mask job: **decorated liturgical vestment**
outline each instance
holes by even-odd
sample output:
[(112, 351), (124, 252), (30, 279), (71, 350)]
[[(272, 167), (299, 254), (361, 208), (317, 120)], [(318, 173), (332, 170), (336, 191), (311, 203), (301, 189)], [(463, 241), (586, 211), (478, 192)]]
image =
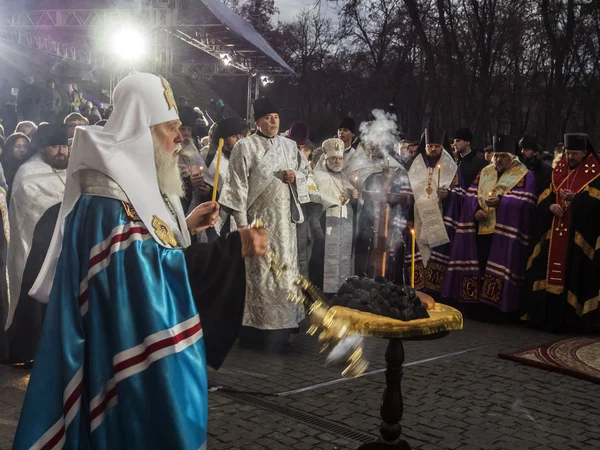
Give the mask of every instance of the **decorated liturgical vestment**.
[[(490, 304), (508, 313), (519, 309), (519, 293), (524, 280), (526, 261), (529, 252), (530, 226), (537, 198), (535, 192), (535, 180), (533, 174), (515, 158), (510, 168), (505, 170), (499, 177), (494, 165), (487, 165), (477, 177), (467, 193), (450, 253), (450, 259), (442, 296), (464, 302), (480, 302)], [(491, 196), (502, 196), (498, 208), (488, 208), (484, 202)], [(476, 223), (474, 216), (479, 209), (485, 209), (488, 218)]]
[[(303, 306), (289, 302), (288, 297), (298, 265), (296, 224), (304, 221), (301, 204), (309, 202), (307, 183), (308, 162), (292, 140), (278, 136), (271, 138), (255, 134), (237, 142), (232, 151), (229, 162), (229, 181), (223, 188), (218, 202), (228, 211), (232, 213), (238, 227), (246, 226), (256, 219), (262, 220), (266, 225), (269, 235), (270, 247), (278, 256), (283, 264), (292, 269), (277, 277), (273, 277), (267, 258), (254, 258), (246, 260), (246, 302), (243, 325), (265, 330), (289, 329), (296, 328), (304, 316)], [(283, 170), (294, 170), (295, 182), (291, 184), (282, 183)]]
[[(193, 244), (183, 250), (178, 243), (159, 245), (115, 182), (93, 183), (105, 175), (97, 173), (82, 188), (82, 195), (65, 221), (65, 234), (49, 301), (44, 328), (13, 448), (80, 449), (204, 449), (206, 445), (207, 399), (206, 363), (218, 368), (233, 343), (243, 313), (244, 269), (239, 235), (235, 233), (212, 244)], [(167, 226), (158, 217), (153, 226), (162, 228), (158, 235), (171, 235)]]
[(34, 359), (44, 319), (45, 306), (29, 296), (29, 290), (33, 284), (41, 267), (50, 243), (65, 189), (66, 170), (55, 170), (42, 159), (41, 155), (37, 154), (21, 166), (14, 179), (9, 216), (12, 226), (10, 243), (8, 251), (7, 267), (10, 278), (9, 294), (6, 303), (8, 312), (6, 326), (9, 351), (8, 361), (15, 363), (29, 362)]
[(323, 261), (318, 262), (323, 265), (323, 279), (322, 288), (325, 293), (336, 293), (347, 277), (353, 275), (353, 229), (354, 209), (352, 205), (352, 193), (354, 189), (344, 171), (337, 173), (327, 169), (324, 161), (317, 165), (313, 174), (315, 182), (318, 187), (322, 211), (321, 221), (324, 231), (324, 253)]
[[(466, 191), (456, 164), (448, 152), (443, 150), (440, 159), (436, 164), (432, 164), (429, 159), (421, 154), (416, 157), (412, 164), (408, 174), (412, 192), (414, 197), (414, 220), (417, 248), (415, 252), (415, 289), (435, 294), (441, 292), (447, 270), (451, 243), (454, 238)], [(410, 277), (410, 272), (412, 253), (412, 242), (409, 229), (404, 231), (404, 238), (406, 243), (405, 262), (407, 277)], [(440, 187), (448, 188), (448, 197), (441, 201), (438, 196), (438, 179)]]
[[(600, 162), (592, 151), (577, 168), (570, 170), (566, 158), (562, 158), (553, 171), (551, 186), (540, 195), (537, 211), (541, 225), (542, 238), (535, 246), (527, 266), (527, 288), (531, 291), (525, 306), (528, 320), (534, 324), (556, 330), (566, 327), (583, 324), (600, 324), (599, 304), (600, 298)], [(552, 204), (562, 205), (565, 212), (562, 218), (556, 217), (549, 209)], [(575, 194), (572, 202), (567, 202), (560, 194), (561, 189), (569, 190)]]

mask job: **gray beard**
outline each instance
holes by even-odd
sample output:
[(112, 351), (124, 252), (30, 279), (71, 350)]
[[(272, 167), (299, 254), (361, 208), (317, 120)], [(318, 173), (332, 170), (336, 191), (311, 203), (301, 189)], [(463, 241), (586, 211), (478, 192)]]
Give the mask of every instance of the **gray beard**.
[(181, 150), (180, 154), (188, 158), (193, 156), (198, 153), (198, 151), (194, 144), (193, 140), (190, 138), (185, 138), (182, 144), (181, 145)]
[(160, 144), (153, 139), (154, 153), (155, 163), (159, 188), (161, 192), (167, 195), (175, 195), (181, 198), (185, 197), (185, 192), (184, 185), (178, 165), (178, 156), (177, 152), (172, 154), (167, 153)]

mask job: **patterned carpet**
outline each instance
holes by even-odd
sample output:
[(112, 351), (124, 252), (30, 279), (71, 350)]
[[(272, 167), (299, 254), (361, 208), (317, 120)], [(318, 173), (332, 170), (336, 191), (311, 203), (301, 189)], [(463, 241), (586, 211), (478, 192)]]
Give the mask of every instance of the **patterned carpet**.
[(532, 366), (569, 375), (600, 384), (600, 336), (592, 337), (578, 337), (570, 338), (526, 350), (510, 353), (499, 353), (499, 357)]

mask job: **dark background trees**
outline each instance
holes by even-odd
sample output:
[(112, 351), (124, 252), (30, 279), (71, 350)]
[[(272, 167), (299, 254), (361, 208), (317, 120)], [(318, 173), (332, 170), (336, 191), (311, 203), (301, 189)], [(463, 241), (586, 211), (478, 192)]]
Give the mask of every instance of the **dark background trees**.
[[(509, 133), (518, 137), (525, 133), (536, 135), (544, 147), (550, 151), (566, 131), (589, 132), (600, 147), (600, 1), (589, 0), (331, 0), (299, 13), (292, 22), (274, 24), (272, 18), (276, 11), (273, 1), (227, 0), (245, 17), (256, 25), (279, 53), (286, 59), (298, 74), (297, 78), (279, 78), (260, 93), (281, 101), (284, 121), (305, 120), (311, 127), (313, 138), (321, 139), (334, 134), (337, 121), (348, 114), (359, 120), (368, 119), (373, 108), (387, 108), (391, 102), (397, 107), (399, 127), (410, 138), (417, 139), (424, 127), (431, 123), (448, 129), (451, 135), (457, 127), (468, 126), (475, 132), (477, 147), (487, 145), (487, 136), (494, 132)], [(326, 5), (336, 11), (337, 19), (323, 13)]]

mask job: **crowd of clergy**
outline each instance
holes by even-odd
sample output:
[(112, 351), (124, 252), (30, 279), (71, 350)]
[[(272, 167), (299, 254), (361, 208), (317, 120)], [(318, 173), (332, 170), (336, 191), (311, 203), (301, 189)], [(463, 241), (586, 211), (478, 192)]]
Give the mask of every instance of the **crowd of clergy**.
[[(193, 238), (206, 244), (259, 220), (266, 224), (270, 247), (289, 270), (274, 278), (268, 258), (247, 259), (245, 271), (245, 304), (239, 338), (242, 346), (277, 348), (286, 344), (304, 317), (304, 308), (288, 300), (289, 287), (298, 275), (308, 278), (330, 298), (349, 276), (385, 277), (397, 283), (414, 284), (414, 288), (453, 304), (469, 303), (510, 314), (525, 322), (554, 331), (586, 330), (600, 325), (600, 161), (586, 133), (567, 133), (553, 155), (544, 155), (534, 136), (494, 135), (489, 147), (476, 151), (472, 132), (465, 127), (451, 133), (432, 127), (425, 128), (419, 141), (401, 140), (394, 116), (375, 110), (372, 120), (359, 123), (347, 116), (320, 146), (313, 145), (307, 125), (294, 121), (287, 131), (280, 129), (279, 108), (267, 98), (256, 99), (252, 124), (238, 118), (226, 118), (213, 124), (207, 136), (199, 135), (198, 118), (192, 107), (179, 107), (181, 142), (179, 166), (184, 187), (183, 206), (185, 213), (210, 200), (215, 188), (221, 211), (216, 225)], [(74, 112), (62, 123), (23, 123), (1, 143), (0, 209), (3, 231), (0, 241), (2, 271), (0, 315), (0, 362), (29, 365), (34, 358), (47, 307), (28, 296), (48, 250), (63, 197), (70, 152), (69, 147), (75, 128), (89, 126), (85, 118)]]

